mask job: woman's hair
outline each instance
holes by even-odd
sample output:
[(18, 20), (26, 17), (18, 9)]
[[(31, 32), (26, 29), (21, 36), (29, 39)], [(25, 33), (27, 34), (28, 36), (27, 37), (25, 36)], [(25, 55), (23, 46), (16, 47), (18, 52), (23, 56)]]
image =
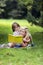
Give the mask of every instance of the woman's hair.
[(15, 21), (12, 25), (12, 29), (14, 33), (15, 29), (15, 25), (16, 23), (17, 27), (19, 27), (21, 26), (17, 23)]

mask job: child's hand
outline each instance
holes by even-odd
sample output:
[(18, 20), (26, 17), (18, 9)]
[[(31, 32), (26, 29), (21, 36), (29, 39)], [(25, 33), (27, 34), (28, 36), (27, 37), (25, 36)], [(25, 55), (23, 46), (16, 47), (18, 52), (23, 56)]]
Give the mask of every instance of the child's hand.
[(25, 39), (24, 37), (23, 41), (27, 40)]
[(25, 39), (24, 37), (23, 41), (27, 43), (30, 42), (30, 39)]

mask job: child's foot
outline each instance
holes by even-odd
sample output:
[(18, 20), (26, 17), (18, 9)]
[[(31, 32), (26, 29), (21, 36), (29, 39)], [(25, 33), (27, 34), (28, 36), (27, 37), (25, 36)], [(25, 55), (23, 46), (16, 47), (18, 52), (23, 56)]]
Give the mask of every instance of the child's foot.
[(31, 43), (30, 45), (29, 43), (27, 47), (31, 47)]

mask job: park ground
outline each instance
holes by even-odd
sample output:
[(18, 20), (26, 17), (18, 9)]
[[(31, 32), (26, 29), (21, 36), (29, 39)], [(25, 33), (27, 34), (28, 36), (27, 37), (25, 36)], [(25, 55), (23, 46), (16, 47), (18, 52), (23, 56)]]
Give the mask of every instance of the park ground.
[(18, 20), (14, 19), (16, 20), (11, 19), (3, 20), (5, 19), (0, 19), (0, 44), (4, 44), (3, 43), (7, 44), (8, 42), (8, 34), (12, 34), (12, 31), (11, 26), (13, 22), (17, 22), (18, 23), (22, 26), (27, 26), (28, 27), (31, 34), (32, 35), (35, 46), (34, 47), (20, 48), (7, 48), (9, 49), (5, 48), (0, 49), (0, 65), (43, 65), (43, 28), (39, 26), (33, 25), (31, 27), (31, 23), (28, 23), (28, 21), (23, 19), (22, 20)]

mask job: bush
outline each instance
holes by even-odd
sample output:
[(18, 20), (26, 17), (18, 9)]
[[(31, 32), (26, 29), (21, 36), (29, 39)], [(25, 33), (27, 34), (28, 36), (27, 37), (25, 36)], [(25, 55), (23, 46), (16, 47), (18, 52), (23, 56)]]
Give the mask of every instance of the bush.
[(40, 24), (43, 28), (43, 11), (41, 11), (41, 17), (39, 19), (39, 26)]
[(35, 18), (35, 16), (34, 18), (30, 12), (28, 12), (27, 15), (26, 19), (30, 22), (34, 23), (36, 21)]

